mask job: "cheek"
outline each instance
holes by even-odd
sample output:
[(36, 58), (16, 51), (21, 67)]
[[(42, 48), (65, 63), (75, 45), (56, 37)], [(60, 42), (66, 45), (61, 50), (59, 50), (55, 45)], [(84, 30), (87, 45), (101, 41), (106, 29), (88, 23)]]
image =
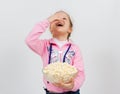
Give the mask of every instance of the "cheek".
[(66, 24), (65, 27), (68, 31), (70, 28), (69, 24)]
[(54, 29), (53, 28), (53, 25), (50, 25), (50, 30)]
[(52, 34), (54, 30), (54, 26), (51, 25), (49, 28), (49, 29)]
[(51, 24), (50, 27), (52, 30), (55, 26), (55, 24)]

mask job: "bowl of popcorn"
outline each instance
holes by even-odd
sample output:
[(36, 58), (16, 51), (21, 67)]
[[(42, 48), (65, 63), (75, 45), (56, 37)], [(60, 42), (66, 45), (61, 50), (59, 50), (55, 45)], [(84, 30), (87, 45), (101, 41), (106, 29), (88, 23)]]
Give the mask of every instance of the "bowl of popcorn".
[(64, 62), (65, 63), (61, 62), (57, 62), (49, 64), (45, 67), (44, 67), (42, 71), (43, 71), (43, 74), (46, 80), (52, 83), (60, 83), (61, 81), (65, 83), (69, 82), (71, 79), (75, 77), (77, 73), (77, 69), (73, 66), (69, 64)]

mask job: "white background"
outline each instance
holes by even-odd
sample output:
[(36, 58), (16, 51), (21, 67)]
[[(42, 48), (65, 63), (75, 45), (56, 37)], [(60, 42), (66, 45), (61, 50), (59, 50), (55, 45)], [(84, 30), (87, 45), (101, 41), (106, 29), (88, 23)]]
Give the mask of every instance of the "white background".
[[(73, 33), (71, 38), (73, 39), (75, 43), (79, 45), (83, 55), (85, 68), (86, 79), (81, 89), (81, 94), (120, 94), (120, 1), (118, 0), (60, 0), (2, 0), (0, 3), (0, 94), (45, 94), (43, 87), (44, 85), (42, 81), (42, 63), (41, 58), (27, 47), (24, 40), (35, 24), (36, 23), (45, 19), (51, 15), (55, 12), (59, 10), (63, 10), (67, 12), (71, 16), (73, 21), (74, 27)], [(42, 38), (48, 38), (51, 36), (48, 29), (43, 35)]]

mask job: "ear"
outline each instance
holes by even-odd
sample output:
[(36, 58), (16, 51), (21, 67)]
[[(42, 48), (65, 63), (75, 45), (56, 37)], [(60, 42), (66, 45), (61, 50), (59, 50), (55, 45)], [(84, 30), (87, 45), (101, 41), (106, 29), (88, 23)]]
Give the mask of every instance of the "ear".
[(68, 33), (71, 33), (72, 32), (72, 28), (69, 28)]

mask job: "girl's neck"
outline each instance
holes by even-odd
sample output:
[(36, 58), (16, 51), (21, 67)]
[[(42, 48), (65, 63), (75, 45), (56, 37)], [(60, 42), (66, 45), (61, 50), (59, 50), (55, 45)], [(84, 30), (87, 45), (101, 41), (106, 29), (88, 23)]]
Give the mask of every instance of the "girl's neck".
[(56, 36), (58, 37), (54, 36), (52, 37), (55, 38), (60, 41), (64, 41), (68, 40), (67, 37), (61, 36)]
[(55, 42), (60, 48), (68, 42), (68, 40), (58, 40), (57, 38), (53, 38), (53, 39)]

